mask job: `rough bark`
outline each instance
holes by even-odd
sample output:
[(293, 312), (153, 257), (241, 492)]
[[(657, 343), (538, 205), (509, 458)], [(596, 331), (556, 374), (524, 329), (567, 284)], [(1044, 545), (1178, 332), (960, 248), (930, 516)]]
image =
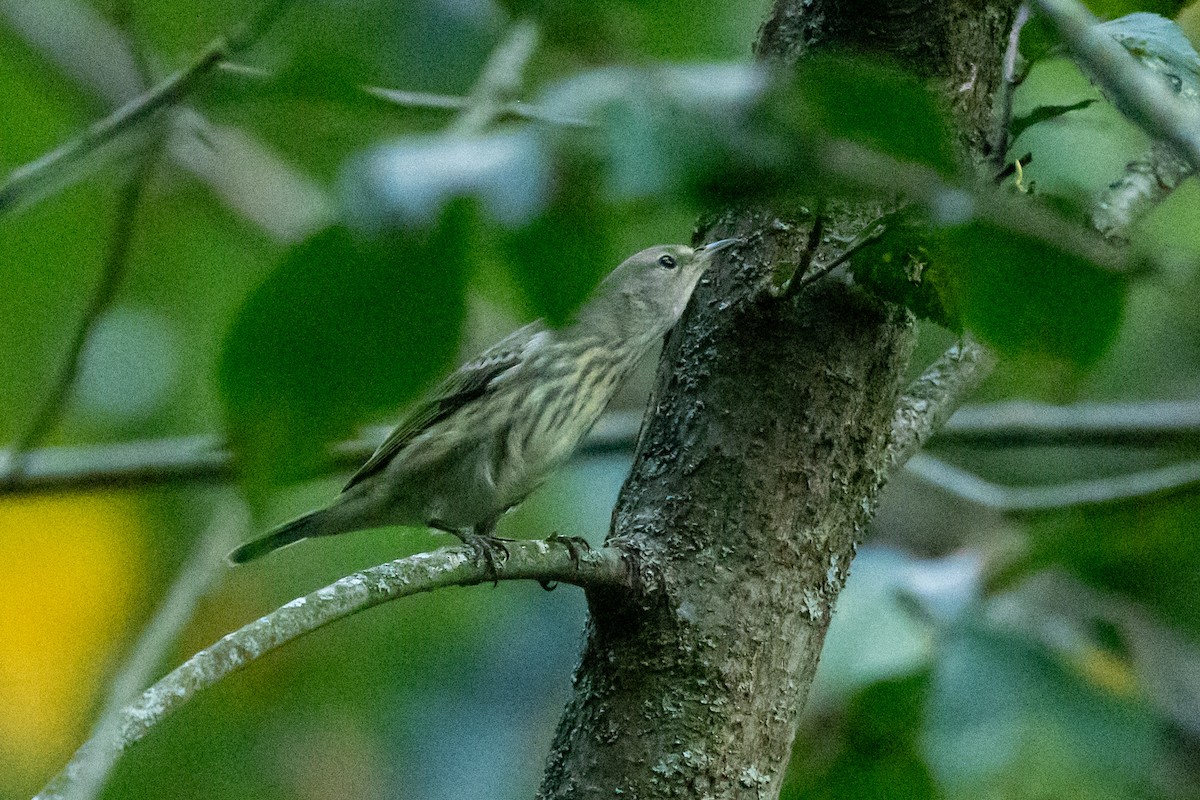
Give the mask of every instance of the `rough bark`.
[[(543, 798), (777, 797), (832, 610), (889, 465), (889, 444), (900, 384), (912, 345), (913, 327), (905, 311), (873, 301), (851, 286), (825, 280), (793, 302), (774, 299), (764, 291), (776, 260), (794, 261), (810, 224), (761, 210), (730, 210), (700, 229), (697, 239), (742, 234), (750, 243), (716, 266), (665, 347), (649, 416), (643, 426), (635, 462), (614, 514), (610, 543), (637, 555), (643, 590), (633, 602), (592, 592), (587, 640), (570, 702), (560, 725), (541, 792)], [(988, 139), (991, 97), (999, 83), (999, 64), (1015, 1), (982, 8), (977, 0), (858, 2), (827, 0), (778, 0), (756, 50), (760, 56), (790, 61), (819, 46), (894, 54), (941, 90), (955, 112), (964, 149), (972, 152)], [(832, 241), (851, 236), (877, 209), (839, 206), (825, 225)]]

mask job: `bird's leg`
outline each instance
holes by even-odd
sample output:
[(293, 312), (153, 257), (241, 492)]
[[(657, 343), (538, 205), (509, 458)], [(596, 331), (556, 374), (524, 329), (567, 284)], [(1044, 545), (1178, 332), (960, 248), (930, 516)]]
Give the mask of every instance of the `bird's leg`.
[(503, 539), (490, 535), (495, 526), (495, 521), (487, 521), (476, 526), (472, 529), (458, 529), (436, 520), (430, 520), (428, 526), (455, 536), (474, 552), (476, 563), (482, 561), (485, 566), (485, 574), (491, 578), (495, 587), (498, 583), (497, 558), (501, 563), (509, 557), (509, 552), (503, 543), (513, 539)]

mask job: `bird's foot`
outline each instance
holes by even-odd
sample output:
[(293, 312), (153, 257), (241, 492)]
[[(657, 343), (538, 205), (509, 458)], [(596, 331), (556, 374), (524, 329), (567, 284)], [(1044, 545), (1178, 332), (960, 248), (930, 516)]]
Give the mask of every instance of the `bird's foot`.
[(497, 564), (506, 561), (510, 554), (504, 542), (515, 540), (479, 534), (471, 531), (450, 531), (473, 551), (475, 563), (483, 563), (485, 570), (485, 576), (491, 580), (494, 586), (498, 585), (498, 577)]

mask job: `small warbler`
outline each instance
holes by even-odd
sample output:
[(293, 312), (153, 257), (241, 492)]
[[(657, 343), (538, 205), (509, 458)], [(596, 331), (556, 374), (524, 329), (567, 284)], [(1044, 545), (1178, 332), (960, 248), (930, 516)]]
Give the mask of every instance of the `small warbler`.
[(637, 363), (679, 319), (699, 279), (718, 252), (743, 240), (725, 239), (697, 249), (681, 245), (655, 246), (633, 255), (608, 274), (566, 327), (551, 330), (541, 320), (525, 325), (460, 368), (406, 416), (328, 507), (305, 515), (235, 549), (228, 558), (237, 565), (303, 539), (383, 526), (426, 526), (456, 535), (494, 565), (492, 551), (499, 541), (491, 536), (498, 518), (538, 487), (574, 451)]

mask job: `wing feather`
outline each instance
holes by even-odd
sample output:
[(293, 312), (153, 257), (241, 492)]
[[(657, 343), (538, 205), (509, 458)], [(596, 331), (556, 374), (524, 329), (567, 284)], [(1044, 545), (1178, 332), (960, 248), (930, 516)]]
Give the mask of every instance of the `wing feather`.
[(461, 409), (485, 396), (493, 387), (495, 380), (520, 364), (530, 340), (545, 329), (541, 321), (536, 321), (519, 329), (453, 373), (407, 414), (368, 460), (350, 479), (342, 491), (346, 491), (371, 476), (381, 471), (416, 437)]

